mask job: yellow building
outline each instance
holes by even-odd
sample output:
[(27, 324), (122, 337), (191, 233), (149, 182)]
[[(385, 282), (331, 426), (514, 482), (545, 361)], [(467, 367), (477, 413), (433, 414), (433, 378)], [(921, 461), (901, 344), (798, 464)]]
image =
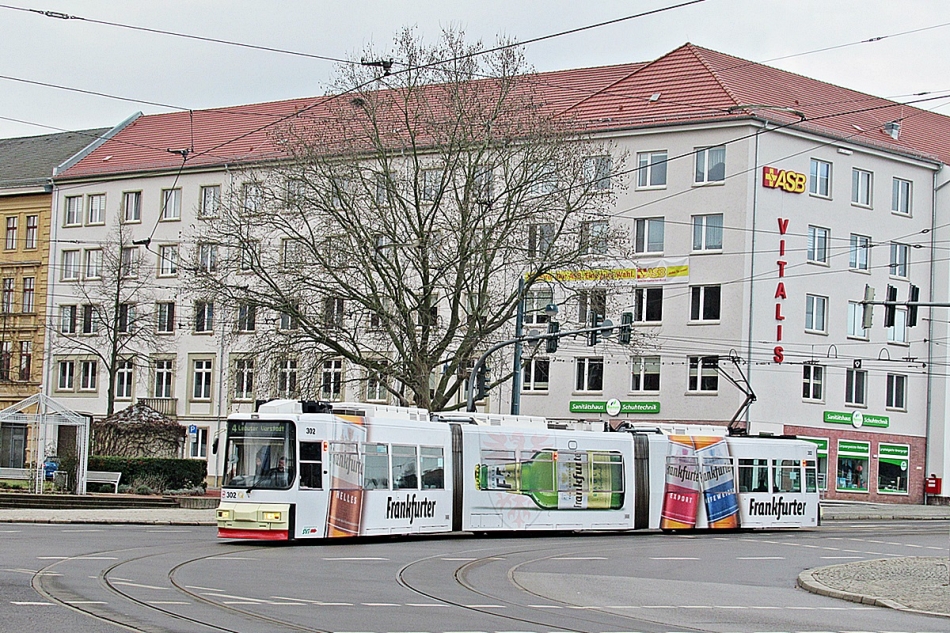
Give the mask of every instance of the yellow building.
[[(57, 171), (67, 167), (100, 144), (108, 128), (0, 140), (0, 242), (0, 410), (39, 392), (41, 388), (46, 327), (47, 283), (49, 262), (52, 191), (51, 178)], [(27, 426), (7, 423), (0, 426), (0, 467), (22, 467), (28, 447)]]

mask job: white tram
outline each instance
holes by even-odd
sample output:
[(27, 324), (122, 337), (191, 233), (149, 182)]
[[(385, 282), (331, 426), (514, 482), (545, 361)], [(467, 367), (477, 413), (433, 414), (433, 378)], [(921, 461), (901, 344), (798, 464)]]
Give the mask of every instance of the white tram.
[(819, 500), (816, 483), (816, 446), (803, 440), (769, 437), (726, 437), (720, 427), (619, 426), (616, 431), (573, 428), (537, 417), (460, 413), (433, 414), (421, 409), (357, 403), (306, 403), (284, 400), (262, 404), (258, 413), (233, 415), (228, 418), (225, 448), (225, 476), (217, 518), (219, 538), (282, 540), (461, 531), (691, 529), (806, 527), (817, 525)]

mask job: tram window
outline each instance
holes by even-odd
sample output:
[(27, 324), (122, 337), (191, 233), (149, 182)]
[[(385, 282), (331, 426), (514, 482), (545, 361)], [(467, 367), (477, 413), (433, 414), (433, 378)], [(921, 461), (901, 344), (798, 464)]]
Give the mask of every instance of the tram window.
[(420, 447), (421, 471), (421, 481), (423, 489), (444, 489), (444, 470), (443, 449), (440, 447)]
[(740, 492), (769, 492), (769, 487), (768, 470), (769, 460), (765, 459), (739, 459), (739, 488)]
[(801, 475), (799, 462), (795, 460), (777, 460), (773, 469), (774, 492), (801, 492)]
[(322, 489), (322, 442), (300, 442), (300, 488)]
[(392, 448), (392, 475), (393, 489), (418, 489), (417, 466), (417, 450), (415, 446), (400, 446), (394, 445)]
[(389, 450), (387, 445), (381, 444), (363, 444), (364, 462), (363, 486), (366, 489), (389, 489)]
[(818, 492), (817, 479), (817, 466), (815, 460), (806, 460), (805, 465), (805, 492)]

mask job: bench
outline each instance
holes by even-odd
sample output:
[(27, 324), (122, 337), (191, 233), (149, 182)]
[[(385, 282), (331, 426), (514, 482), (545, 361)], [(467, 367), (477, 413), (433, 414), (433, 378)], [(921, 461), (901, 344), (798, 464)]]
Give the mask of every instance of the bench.
[(0, 479), (13, 480), (31, 480), (31, 470), (26, 468), (0, 468)]
[(97, 471), (87, 471), (86, 476), (87, 483), (106, 484), (114, 486), (116, 494), (118, 491), (118, 487), (121, 476), (121, 472)]

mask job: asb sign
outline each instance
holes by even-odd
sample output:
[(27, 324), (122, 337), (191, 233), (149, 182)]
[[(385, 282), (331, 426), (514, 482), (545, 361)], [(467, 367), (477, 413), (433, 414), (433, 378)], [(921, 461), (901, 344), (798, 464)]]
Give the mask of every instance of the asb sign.
[(779, 188), (790, 193), (803, 193), (805, 190), (806, 178), (805, 174), (787, 170), (780, 170), (773, 167), (765, 166), (763, 169), (763, 178), (762, 183), (764, 187), (776, 189)]

